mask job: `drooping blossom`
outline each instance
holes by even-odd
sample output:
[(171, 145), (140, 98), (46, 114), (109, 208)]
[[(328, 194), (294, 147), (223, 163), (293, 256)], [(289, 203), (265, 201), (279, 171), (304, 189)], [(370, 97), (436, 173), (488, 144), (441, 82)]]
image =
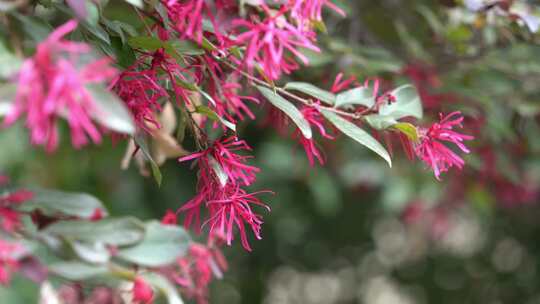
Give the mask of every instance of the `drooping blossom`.
[(148, 282), (138, 275), (134, 280), (132, 292), (133, 296), (133, 302), (137, 304), (151, 304), (153, 301), (154, 296), (154, 292), (152, 288)]
[(261, 216), (254, 212), (253, 207), (262, 207), (270, 211), (269, 207), (257, 198), (256, 194), (268, 192), (270, 191), (261, 191), (253, 193), (248, 193), (238, 185), (234, 185), (229, 183), (223, 188), (221, 192), (206, 203), (209, 213), (209, 219), (205, 222), (209, 227), (210, 233), (214, 232), (219, 233), (224, 233), (226, 237), (226, 241), (227, 245), (231, 245), (234, 238), (235, 225), (240, 235), (242, 245), (246, 250), (251, 251), (246, 232), (246, 224), (250, 229), (258, 240), (262, 239), (261, 234), (261, 227), (263, 223)]
[[(262, 217), (253, 211), (253, 206), (259, 206), (269, 209), (266, 205), (259, 200), (256, 195), (263, 192), (249, 193), (242, 189), (241, 186), (250, 185), (255, 179), (255, 173), (260, 170), (256, 167), (245, 164), (249, 157), (235, 153), (242, 150), (251, 150), (244, 141), (231, 137), (223, 140), (218, 140), (209, 148), (205, 150), (180, 159), (182, 161), (196, 159), (199, 170), (196, 196), (184, 204), (178, 211), (185, 213), (184, 225), (189, 228), (193, 223), (197, 232), (204, 226), (208, 226), (211, 234), (221, 234), (226, 236), (227, 245), (231, 245), (236, 227), (241, 235), (242, 244), (247, 250), (251, 249), (247, 240), (246, 225), (250, 227), (257, 239), (261, 238), (260, 233)], [(206, 221), (201, 225), (200, 221), (201, 215), (201, 209), (205, 209), (208, 215)]]
[(4, 126), (10, 126), (25, 115), (25, 126), (30, 129), (31, 142), (35, 145), (43, 145), (49, 152), (55, 150), (59, 142), (57, 124), (60, 117), (66, 119), (71, 130), (72, 144), (76, 149), (88, 143), (88, 138), (95, 143), (101, 142), (101, 136), (99, 131), (92, 121), (92, 117), (100, 114), (93, 98), (88, 89), (88, 85), (103, 83), (113, 77), (117, 73), (110, 65), (110, 59), (105, 58), (82, 65), (81, 55), (88, 56), (91, 51), (90, 45), (83, 43), (64, 40), (63, 37), (74, 30), (77, 26), (77, 22), (72, 20), (59, 27), (42, 42), (38, 44), (36, 52), (34, 56), (24, 61), (16, 79), (17, 85), (17, 92), (13, 106), (4, 120)]
[(329, 0), (289, 0), (289, 5), (291, 12), (291, 17), (295, 19), (298, 23), (299, 27), (304, 28), (309, 25), (310, 22), (322, 20), (322, 11), (323, 7), (327, 7), (333, 10), (339, 14), (345, 17), (345, 12)]
[(180, 161), (185, 161), (197, 159), (199, 163), (199, 168), (215, 172), (209, 178), (215, 177), (223, 186), (226, 180), (230, 180), (233, 184), (248, 185), (252, 184), (256, 177), (256, 173), (260, 171), (260, 168), (245, 164), (252, 156), (243, 155), (236, 153), (242, 151), (251, 151), (251, 149), (244, 140), (239, 140), (235, 136), (215, 141), (211, 147), (201, 152), (194, 153), (188, 156), (181, 158)]
[[(320, 164), (323, 165), (325, 161), (323, 155), (319, 150), (316, 142), (313, 137), (311, 138), (306, 138), (298, 128), (294, 131), (293, 135), (303, 147), (308, 158), (310, 166), (314, 166), (315, 160), (316, 158)], [(314, 107), (306, 106), (300, 110), (302, 114), (311, 127), (318, 131), (321, 136), (327, 139), (334, 139), (334, 137), (328, 133), (324, 125), (324, 120), (321, 115), (319, 111)]]
[(444, 116), (440, 112), (440, 121), (434, 124), (428, 129), (418, 128), (419, 140), (415, 148), (416, 155), (426, 164), (433, 169), (436, 178), (440, 181), (440, 176), (441, 172), (445, 172), (454, 165), (460, 169), (465, 165), (463, 159), (449, 148), (445, 146), (442, 142), (447, 142), (452, 143), (458, 147), (463, 153), (470, 153), (469, 149), (463, 143), (464, 140), (473, 140), (472, 136), (459, 133), (452, 129), (457, 126), (460, 127), (463, 120), (461, 113), (456, 111)]
[(214, 29), (213, 33), (221, 40), (221, 35), (219, 31), (219, 27), (215, 24), (215, 19), (209, 7), (204, 0), (161, 0), (167, 11), (168, 15), (173, 27), (179, 34), (181, 38), (187, 38), (195, 41), (201, 44), (204, 30), (203, 27), (203, 21), (206, 17), (213, 25)]
[(301, 30), (295, 27), (287, 21), (284, 15), (287, 10), (285, 6), (278, 12), (271, 12), (267, 5), (261, 5), (267, 15), (266, 19), (260, 22), (241, 19), (234, 20), (233, 24), (237, 30), (244, 28), (246, 29), (236, 36), (235, 43), (246, 46), (243, 62), (249, 73), (253, 73), (254, 68), (259, 67), (268, 78), (275, 80), (279, 78), (282, 72), (288, 74), (299, 67), (294, 57), (298, 58), (302, 62), (307, 65), (309, 63), (308, 58), (299, 51), (298, 48), (303, 48), (318, 52), (321, 50), (313, 43), (316, 36), (314, 32), (310, 30)]
[(5, 285), (9, 283), (11, 276), (13, 272), (17, 271), (19, 265), (18, 258), (21, 257), (25, 250), (23, 246), (17, 243), (9, 242), (0, 238), (0, 284)]
[(211, 236), (207, 245), (193, 243), (188, 250), (188, 254), (177, 261), (177, 265), (178, 269), (173, 277), (174, 281), (183, 288), (183, 293), (186, 297), (191, 298), (196, 300), (198, 304), (204, 304), (208, 303), (208, 287), (213, 278), (221, 279), (223, 275), (223, 271), (227, 270), (227, 263), (224, 256), (214, 242), (214, 236)]

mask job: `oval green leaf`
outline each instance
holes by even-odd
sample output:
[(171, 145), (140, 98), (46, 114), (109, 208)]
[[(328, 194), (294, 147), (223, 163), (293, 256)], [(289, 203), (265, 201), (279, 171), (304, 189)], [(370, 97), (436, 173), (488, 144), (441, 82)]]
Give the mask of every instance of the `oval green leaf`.
[(257, 86), (257, 88), (266, 99), (275, 106), (286, 114), (298, 127), (302, 133), (304, 137), (308, 139), (312, 138), (312, 131), (309, 124), (300, 111), (291, 103), (281, 96), (276, 93), (270, 89), (261, 86)]
[(351, 122), (332, 112), (327, 110), (321, 109), (321, 112), (326, 119), (330, 121), (333, 125), (343, 133), (373, 151), (386, 160), (390, 167), (392, 164), (390, 156), (386, 149), (374, 138), (368, 133)]
[(178, 258), (184, 256), (187, 250), (190, 242), (190, 238), (187, 232), (182, 228), (178, 226), (164, 225), (157, 221), (152, 221), (146, 224), (146, 230), (144, 238), (141, 242), (132, 247), (126, 248), (119, 251), (118, 257), (126, 261), (140, 265), (150, 267), (157, 267), (167, 265), (174, 262)]

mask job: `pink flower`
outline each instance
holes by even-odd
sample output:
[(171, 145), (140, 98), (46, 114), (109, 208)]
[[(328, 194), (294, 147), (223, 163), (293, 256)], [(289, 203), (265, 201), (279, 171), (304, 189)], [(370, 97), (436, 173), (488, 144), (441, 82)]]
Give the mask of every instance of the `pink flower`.
[(77, 27), (77, 22), (72, 20), (59, 27), (44, 41), (38, 44), (36, 54), (31, 58), (25, 60), (19, 72), (17, 82), (18, 87), (14, 105), (4, 120), (4, 126), (10, 125), (26, 114), (26, 125), (31, 131), (31, 142), (36, 145), (44, 145), (49, 152), (55, 150), (58, 144), (58, 138), (57, 121), (59, 117), (65, 118), (70, 126), (73, 146), (79, 148), (87, 143), (89, 138), (96, 143), (101, 142), (101, 136), (97, 128), (91, 120), (91, 116), (98, 114), (92, 97), (87, 89), (87, 85), (92, 84), (102, 83), (115, 75), (116, 71), (110, 65), (110, 60), (106, 58), (95, 61), (81, 67), (78, 59), (80, 55), (89, 53), (92, 49), (86, 44), (61, 39)]
[(258, 206), (263, 207), (270, 211), (270, 208), (262, 202), (256, 196), (257, 194), (270, 191), (261, 191), (253, 193), (248, 193), (237, 185), (227, 184), (223, 191), (207, 202), (210, 216), (206, 223), (210, 226), (210, 232), (225, 233), (227, 245), (231, 245), (234, 235), (234, 225), (238, 229), (241, 239), (241, 243), (246, 250), (251, 251), (246, 232), (246, 224), (249, 226), (257, 239), (262, 239), (261, 234), (262, 217), (254, 212), (252, 206)]
[(152, 287), (141, 277), (136, 277), (134, 281), (133, 290), (132, 289), (133, 297), (133, 301), (134, 303), (143, 304), (149, 304), (153, 302), (153, 297), (154, 293)]
[(177, 224), (177, 214), (171, 210), (167, 210), (161, 221), (162, 224), (165, 225), (173, 225), (173, 226)]
[(21, 225), (20, 216), (19, 212), (12, 208), (14, 204), (20, 204), (25, 201), (29, 200), (33, 197), (33, 193), (29, 191), (25, 190), (19, 190), (14, 192), (8, 193), (0, 197), (0, 226), (3, 230), (7, 232), (12, 233)]
[(445, 118), (440, 112), (440, 123), (435, 123), (428, 129), (418, 128), (420, 138), (420, 142), (415, 146), (415, 152), (418, 157), (434, 170), (435, 177), (440, 181), (440, 173), (448, 171), (453, 165), (460, 169), (464, 166), (464, 160), (451, 150), (441, 143), (441, 140), (455, 144), (462, 152), (469, 153), (468, 149), (463, 143), (464, 140), (473, 140), (472, 136), (466, 135), (453, 131), (454, 126), (461, 126), (463, 119), (460, 112), (455, 112), (448, 114)]
[[(235, 153), (238, 151), (251, 151), (251, 149), (244, 140), (237, 140), (235, 136), (214, 142), (213, 146), (201, 152), (195, 153), (180, 159), (179, 161), (185, 161), (194, 159), (198, 159), (199, 163), (199, 168), (211, 172), (208, 178), (213, 178), (225, 185), (222, 178), (227, 178), (233, 183), (238, 183), (244, 185), (249, 185), (253, 183), (256, 177), (256, 173), (260, 171), (259, 168), (245, 164), (252, 157), (242, 155)], [(215, 163), (222, 169), (225, 176), (216, 176)]]
[[(312, 138), (305, 138), (298, 128), (294, 132), (293, 137), (295, 137), (299, 142), (303, 146), (311, 166), (313, 166), (316, 158), (322, 166), (325, 162), (323, 156), (317, 147), (316, 141)], [(335, 139), (326, 130), (324, 124), (324, 120), (319, 112), (316, 108), (306, 106), (300, 110), (307, 122), (317, 130), (318, 130), (322, 137), (329, 139)]]
[(346, 15), (344, 11), (328, 0), (289, 0), (289, 5), (291, 12), (291, 17), (296, 19), (301, 27), (305, 27), (307, 25), (312, 21), (322, 21), (322, 10), (324, 6), (326, 6), (344, 17)]
[(244, 120), (245, 116), (247, 116), (251, 119), (255, 119), (255, 116), (245, 103), (247, 101), (255, 103), (260, 103), (256, 98), (249, 96), (242, 96), (237, 94), (237, 91), (241, 88), (241, 84), (229, 82), (231, 83), (224, 82), (224, 83), (215, 85), (214, 83), (209, 89), (209, 91), (215, 102), (215, 104), (211, 106), (219, 116), (223, 117), (231, 122), (235, 123), (239, 120)]
[(253, 69), (258, 65), (269, 79), (275, 80), (279, 78), (282, 72), (287, 74), (299, 67), (296, 61), (287, 54), (286, 51), (301, 60), (304, 64), (308, 64), (308, 58), (299, 51), (298, 48), (304, 48), (319, 52), (319, 48), (312, 42), (315, 40), (315, 33), (307, 30), (300, 30), (289, 23), (283, 15), (286, 11), (286, 6), (276, 13), (271, 12), (264, 4), (262, 7), (268, 17), (264, 21), (256, 23), (240, 19), (234, 20), (233, 23), (236, 28), (246, 28), (247, 30), (236, 37), (235, 43), (247, 46), (244, 58), (244, 63), (249, 73), (253, 73)]
[(338, 93), (352, 86), (357, 84), (357, 79), (353, 76), (348, 77), (350, 78), (344, 79), (343, 78), (343, 73), (339, 73), (336, 77), (332, 86), (331, 91), (333, 93)]
[(168, 97), (167, 91), (159, 85), (155, 77), (155, 71), (151, 70), (143, 71), (129, 71), (123, 72), (113, 84), (113, 89), (125, 103), (132, 115), (137, 126), (148, 132), (152, 132), (148, 125), (150, 124), (157, 128), (161, 128), (156, 118), (156, 113), (161, 111), (161, 106), (158, 101), (161, 98)]
[(191, 245), (187, 255), (177, 261), (179, 271), (173, 276), (174, 280), (178, 284), (183, 287), (184, 294), (189, 298), (195, 298), (198, 304), (204, 304), (208, 303), (208, 287), (214, 277), (217, 278), (222, 278), (222, 272), (227, 269), (226, 261), (220, 250), (212, 244), (213, 238), (210, 238), (207, 246), (195, 243)]
[(220, 39), (221, 37), (219, 29), (215, 24), (214, 17), (204, 0), (162, 0), (167, 10), (169, 19), (170, 19), (176, 31), (180, 34), (181, 38), (188, 38), (200, 43), (201, 43), (203, 36), (203, 19), (206, 15), (210, 20), (214, 26), (214, 34)]
[(0, 239), (0, 284), (5, 285), (9, 283), (12, 273), (18, 269), (19, 265), (17, 259), (25, 250), (21, 245), (17, 243), (13, 243)]
[[(182, 161), (196, 159), (199, 169), (197, 195), (182, 206), (178, 211), (186, 213), (184, 225), (189, 228), (193, 222), (198, 232), (202, 226), (209, 225), (210, 234), (220, 234), (225, 236), (228, 245), (231, 245), (236, 227), (241, 235), (242, 244), (246, 250), (251, 250), (246, 235), (246, 225), (250, 226), (257, 239), (261, 238), (260, 234), (262, 218), (253, 212), (252, 206), (257, 205), (270, 209), (255, 196), (260, 192), (248, 193), (240, 187), (251, 184), (255, 179), (255, 174), (260, 169), (245, 164), (249, 157), (234, 153), (240, 150), (250, 150), (246, 143), (233, 137), (214, 142), (213, 146), (205, 150), (180, 159)], [(208, 218), (203, 225), (200, 224), (201, 211), (203, 207), (207, 210)]]

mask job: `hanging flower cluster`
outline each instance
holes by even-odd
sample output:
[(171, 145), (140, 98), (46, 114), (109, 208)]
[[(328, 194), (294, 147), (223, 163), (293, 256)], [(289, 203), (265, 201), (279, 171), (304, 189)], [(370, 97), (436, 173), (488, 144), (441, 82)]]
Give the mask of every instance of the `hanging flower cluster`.
[(98, 144), (102, 139), (98, 128), (91, 120), (101, 114), (89, 89), (89, 85), (103, 83), (109, 80), (116, 74), (116, 70), (110, 67), (110, 59), (100, 59), (81, 66), (83, 60), (82, 56), (90, 56), (91, 48), (88, 44), (70, 41), (62, 39), (77, 27), (77, 22), (72, 20), (57, 28), (45, 41), (38, 45), (34, 56), (24, 61), (15, 81), (17, 85), (17, 92), (13, 106), (6, 116), (3, 126), (9, 126), (25, 115), (26, 119), (25, 124), (30, 130), (32, 144), (45, 146), (46, 150), (50, 152), (54, 151), (58, 145), (59, 139), (57, 122), (60, 117), (66, 119), (70, 127), (73, 146), (79, 148), (88, 143), (88, 138)]

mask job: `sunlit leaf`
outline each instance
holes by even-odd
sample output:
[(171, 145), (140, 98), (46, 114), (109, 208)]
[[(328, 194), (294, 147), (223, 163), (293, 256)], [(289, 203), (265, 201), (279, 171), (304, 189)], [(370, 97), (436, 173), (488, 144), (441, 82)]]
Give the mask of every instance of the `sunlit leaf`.
[(296, 90), (316, 98), (321, 101), (331, 105), (334, 105), (336, 101), (336, 96), (332, 93), (328, 91), (319, 88), (309, 83), (301, 82), (290, 82), (285, 85), (285, 90)]
[(54, 274), (58, 275), (67, 279), (76, 281), (88, 279), (98, 276), (106, 274), (108, 270), (106, 266), (89, 264), (77, 261), (68, 261), (64, 262), (60, 262), (54, 263), (48, 267), (50, 272)]
[(209, 118), (214, 121), (220, 122), (221, 123), (233, 131), (236, 131), (236, 125), (233, 123), (220, 116), (211, 109), (205, 106), (196, 106), (195, 112), (206, 115)]
[(146, 232), (143, 240), (135, 246), (120, 250), (118, 254), (118, 257), (129, 262), (144, 266), (153, 267), (163, 266), (171, 263), (185, 254), (189, 246), (190, 238), (186, 231), (182, 228), (178, 226), (164, 225), (157, 221), (152, 221), (146, 224)]
[(96, 106), (97, 110), (92, 114), (94, 119), (104, 126), (119, 133), (130, 134), (135, 134), (135, 126), (132, 118), (128, 110), (122, 101), (114, 94), (101, 85), (94, 84), (86, 86), (89, 92), (92, 96)]
[(373, 95), (373, 91), (367, 87), (359, 87), (357, 88), (351, 89), (338, 94), (336, 97), (335, 107), (338, 108), (347, 105), (362, 105), (370, 109), (375, 103), (375, 99)]
[(385, 116), (389, 116), (397, 120), (409, 116), (421, 119), (423, 115), (422, 103), (418, 94), (416, 90), (413, 86), (409, 85), (404, 85), (397, 88), (390, 93), (395, 97), (396, 101), (389, 104), (385, 103), (379, 109), (379, 114)]
[(27, 201), (19, 206), (20, 210), (29, 211), (40, 210), (44, 215), (51, 216), (65, 215), (83, 218), (90, 218), (99, 210), (103, 216), (107, 216), (107, 212), (101, 201), (91, 195), (83, 193), (74, 193), (40, 189), (32, 189), (33, 196), (31, 200)]
[(345, 119), (333, 112), (327, 110), (321, 109), (321, 113), (338, 129), (346, 135), (350, 137), (359, 143), (365, 146), (376, 153), (384, 159), (385, 159), (390, 166), (392, 165), (391, 159), (389, 154), (387, 151), (378, 141), (365, 131), (351, 122)]
[(133, 244), (141, 240), (144, 235), (144, 226), (138, 219), (128, 217), (122, 218), (108, 218), (93, 222), (84, 220), (61, 221), (53, 224), (44, 229), (42, 233), (54, 235), (65, 238), (89, 243), (98, 242), (102, 242), (107, 244), (120, 246)]

